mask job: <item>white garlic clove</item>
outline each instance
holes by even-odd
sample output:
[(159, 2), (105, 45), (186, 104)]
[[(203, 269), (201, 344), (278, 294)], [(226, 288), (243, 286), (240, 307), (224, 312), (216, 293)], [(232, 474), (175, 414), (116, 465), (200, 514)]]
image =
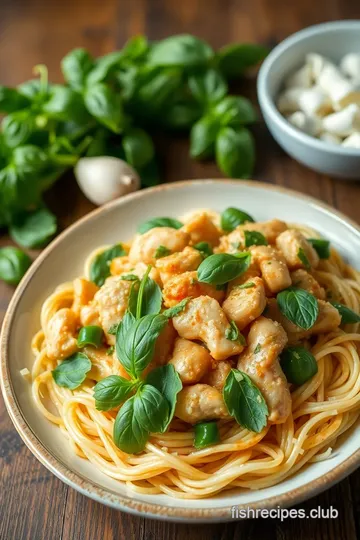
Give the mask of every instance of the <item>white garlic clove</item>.
[(360, 92), (355, 85), (346, 79), (333, 81), (333, 82), (329, 87), (329, 95), (332, 102), (335, 110), (340, 110), (350, 104), (354, 103), (360, 106)]
[(339, 145), (342, 143), (342, 138), (332, 133), (326, 132), (322, 132), (321, 134), (320, 132), (319, 139), (321, 140), (328, 143)]
[(277, 104), (278, 109), (280, 113), (284, 114), (288, 114), (294, 112), (296, 112), (299, 108), (299, 99), (304, 90), (301, 88), (290, 88), (281, 93), (278, 99)]
[(307, 116), (303, 111), (297, 111), (286, 118), (292, 125), (308, 135), (314, 136), (318, 134), (321, 130), (322, 124), (321, 119), (315, 116), (311, 117)]
[(350, 136), (343, 140), (342, 145), (343, 146), (349, 148), (355, 148), (360, 149), (360, 132), (353, 132)]
[(101, 205), (124, 195), (135, 191), (140, 188), (140, 178), (134, 169), (124, 161), (116, 157), (104, 156), (98, 157), (85, 157), (80, 159), (75, 167), (74, 171), (79, 187), (88, 199), (96, 205)]
[(320, 88), (316, 86), (309, 89), (304, 89), (299, 96), (298, 101), (299, 109), (309, 116), (318, 116), (322, 117), (332, 112), (332, 105), (330, 100), (326, 93)]
[(305, 61), (307, 66), (309, 66), (311, 74), (313, 81), (317, 82), (319, 77), (325, 66), (330, 65), (334, 65), (329, 59), (317, 53), (307, 53)]
[(334, 65), (330, 63), (326, 63), (323, 67), (317, 79), (317, 85), (326, 93), (330, 93), (331, 87), (334, 83), (338, 83), (345, 80), (344, 76), (342, 74), (338, 68)]
[(360, 107), (355, 104), (351, 104), (346, 107), (340, 111), (329, 115), (323, 118), (323, 128), (324, 130), (341, 137), (345, 137), (349, 135), (360, 127)]
[(347, 76), (356, 81), (360, 81), (360, 53), (349, 53), (343, 57), (340, 63), (340, 68), (343, 73)]
[(311, 67), (306, 64), (299, 69), (288, 77), (285, 82), (285, 88), (310, 88), (312, 85), (312, 76)]

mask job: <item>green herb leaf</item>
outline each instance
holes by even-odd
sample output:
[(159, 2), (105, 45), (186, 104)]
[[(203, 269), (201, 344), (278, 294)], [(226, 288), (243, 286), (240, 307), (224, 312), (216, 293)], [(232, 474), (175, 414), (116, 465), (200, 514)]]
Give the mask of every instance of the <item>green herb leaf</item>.
[(19, 249), (14, 247), (5, 247), (0, 249), (0, 279), (11, 285), (17, 285), (20, 281), (27, 270), (30, 266), (32, 261), (28, 255)]
[(173, 365), (171, 364), (167, 364), (156, 368), (149, 373), (146, 379), (146, 383), (151, 385), (156, 388), (163, 396), (166, 400), (169, 406), (169, 413), (167, 421), (164, 427), (164, 432), (167, 429), (174, 415), (178, 394), (182, 388), (181, 380)]
[(44, 169), (48, 164), (48, 158), (45, 152), (36, 146), (28, 144), (15, 148), (13, 152), (12, 159), (14, 165), (19, 173), (23, 175), (28, 174), (37, 174), (44, 170)]
[(198, 269), (198, 281), (209, 283), (215, 285), (222, 285), (234, 279), (244, 272), (249, 268), (251, 261), (251, 254), (247, 252), (244, 252), (234, 255), (222, 253), (212, 255), (205, 259), (200, 265)]
[(277, 301), (280, 311), (285, 317), (296, 325), (305, 330), (310, 329), (315, 323), (319, 313), (319, 309), (317, 299), (311, 294), (303, 289), (299, 289), (291, 287), (277, 294)]
[(238, 285), (237, 284), (236, 288), (241, 289), (246, 289), (255, 287), (255, 283), (253, 282), (245, 282), (244, 284)]
[(303, 347), (297, 346), (286, 348), (281, 355), (280, 358), (281, 367), (288, 381), (293, 384), (302, 385), (315, 375), (318, 371), (318, 367), (317, 362), (312, 353)]
[(268, 245), (268, 243), (265, 237), (262, 233), (255, 231), (250, 231), (246, 230), (244, 231), (245, 243), (245, 247), (249, 247), (253, 245), (258, 246), (264, 246)]
[(168, 227), (176, 229), (180, 229), (184, 224), (174, 218), (164, 217), (156, 217), (158, 218), (153, 218), (139, 225), (137, 231), (139, 234), (143, 234), (152, 229), (158, 227)]
[(140, 452), (144, 449), (149, 436), (149, 432), (143, 428), (139, 422), (134, 410), (136, 396), (133, 396), (124, 403), (117, 415), (114, 423), (113, 438), (116, 446), (126, 453), (133, 454)]
[(135, 378), (139, 376), (149, 364), (153, 358), (155, 343), (160, 334), (168, 322), (168, 320), (163, 314), (153, 314), (144, 316), (136, 320), (128, 311), (122, 321), (119, 327), (116, 338), (116, 352), (119, 360), (129, 374)]
[[(142, 317), (146, 315), (157, 314), (160, 312), (162, 304), (162, 294), (161, 289), (155, 281), (148, 277), (144, 286), (142, 294), (141, 310), (139, 312), (139, 316)], [(139, 291), (139, 295), (140, 297), (140, 289)], [(139, 296), (137, 300), (139, 301)]]
[(248, 214), (242, 210), (233, 207), (229, 207), (221, 213), (221, 228), (226, 232), (231, 232), (237, 227), (247, 222), (254, 222), (254, 219)]
[(169, 416), (169, 406), (167, 401), (159, 391), (158, 389), (149, 384), (145, 384), (136, 392), (134, 403), (134, 414), (143, 429), (151, 433), (163, 433), (166, 429)]
[(219, 121), (222, 126), (238, 128), (244, 125), (253, 123), (257, 121), (257, 116), (254, 108), (250, 100), (242, 96), (226, 96), (218, 103), (213, 107), (212, 112)]
[(190, 153), (191, 157), (199, 159), (207, 158), (213, 156), (214, 152), (215, 143), (220, 127), (219, 122), (213, 117), (209, 115), (203, 117), (194, 124), (190, 132)]
[(171, 250), (170, 250), (166, 247), (162, 245), (159, 245), (156, 250), (154, 255), (155, 259), (157, 259), (165, 257), (171, 254)]
[(52, 377), (57, 385), (63, 387), (73, 390), (77, 388), (82, 384), (86, 377), (86, 375), (91, 369), (91, 362), (85, 353), (76, 353), (64, 360), (52, 371)]
[(259, 389), (246, 374), (236, 369), (232, 369), (228, 375), (223, 390), (224, 401), (230, 415), (234, 417), (239, 424), (249, 430), (259, 433), (267, 424), (267, 417), (269, 413), (267, 405), (263, 396)]
[(164, 125), (170, 129), (177, 130), (190, 130), (193, 124), (197, 122), (202, 115), (202, 109), (199, 103), (195, 103), (191, 101), (183, 100), (183, 101), (172, 103), (174, 104), (169, 105), (165, 118), (163, 119)]
[(0, 86), (0, 111), (7, 114), (12, 113), (21, 109), (28, 107), (31, 103), (30, 99), (23, 95), (16, 89), (11, 88), (1, 85)]
[(94, 66), (91, 70), (87, 75), (86, 80), (86, 85), (91, 86), (100, 82), (104, 82), (117, 69), (121, 66), (121, 63), (124, 58), (124, 54), (123, 51), (115, 51), (96, 59)]
[(140, 281), (138, 276), (134, 274), (125, 274), (120, 277), (121, 280), (128, 281)]
[(255, 158), (255, 154), (254, 141), (251, 133), (245, 128), (235, 130), (230, 127), (223, 127), (219, 133), (216, 140), (216, 160), (219, 167), (225, 175), (234, 178), (248, 178), (252, 176)]
[(244, 336), (241, 334), (235, 322), (236, 321), (231, 320), (229, 321), (230, 327), (226, 330), (225, 335), (225, 337), (230, 340), (233, 341), (238, 341), (243, 345), (247, 344), (246, 343)]
[(120, 243), (109, 248), (97, 255), (91, 265), (90, 272), (90, 280), (100, 287), (104, 284), (106, 278), (110, 276), (110, 263), (114, 258), (126, 255), (126, 252)]
[(112, 356), (115, 350), (115, 347), (114, 346), (110, 346), (107, 350), (106, 353), (108, 356)]
[(262, 344), (258, 343), (255, 348), (254, 350), (254, 354), (258, 354), (260, 352), (261, 348), (261, 345)]
[(56, 217), (47, 208), (41, 208), (41, 209), (25, 214), (9, 228), (10, 235), (15, 242), (24, 247), (29, 248), (40, 248), (47, 244), (49, 240), (53, 237), (57, 229)]
[(312, 238), (307, 239), (312, 245), (316, 251), (320, 259), (327, 259), (331, 256), (330, 249), (330, 242), (326, 240), (322, 239)]
[(262, 45), (258, 44), (242, 43), (244, 44), (232, 44), (225, 46), (219, 50), (218, 55), (220, 69), (228, 79), (232, 79), (237, 78), (242, 75), (245, 69), (257, 64), (265, 58), (269, 52), (268, 48)]
[(111, 325), (109, 329), (107, 330), (107, 334), (112, 335), (116, 335), (117, 331), (119, 327), (120, 323), (116, 323), (112, 325)]
[(141, 168), (154, 158), (154, 146), (151, 138), (144, 130), (137, 128), (133, 128), (127, 131), (122, 140), (122, 144), (127, 162), (135, 168)]
[(84, 98), (86, 107), (90, 114), (109, 129), (115, 133), (120, 133), (124, 125), (124, 117), (121, 98), (120, 94), (103, 83), (98, 83), (87, 88)]
[(11, 148), (15, 148), (26, 143), (30, 137), (36, 130), (35, 118), (29, 109), (25, 109), (10, 114), (5, 117), (2, 122), (2, 131), (5, 144)]
[(194, 97), (201, 105), (215, 103), (222, 99), (227, 93), (228, 89), (226, 81), (223, 77), (217, 70), (210, 68), (204, 73), (200, 73), (191, 75), (188, 80), (188, 84), (191, 92)]
[(213, 254), (213, 249), (211, 245), (209, 243), (205, 242), (199, 242), (199, 243), (193, 246), (193, 248), (199, 251), (203, 258), (205, 258)]
[(70, 117), (73, 121), (84, 122), (90, 117), (87, 113), (80, 94), (72, 89), (62, 85), (52, 85), (47, 101), (43, 104), (42, 109), (47, 115), (49, 117), (61, 121), (67, 121)]
[(192, 297), (187, 297), (174, 306), (165, 310), (162, 314), (163, 315), (168, 318), (172, 318), (176, 316), (180, 313), (185, 309), (187, 304), (191, 298)]
[(110, 410), (118, 406), (129, 397), (130, 394), (136, 386), (136, 383), (135, 383), (117, 375), (112, 375), (103, 379), (95, 385), (94, 390), (95, 405), (96, 409), (105, 411)]
[(346, 306), (340, 303), (336, 302), (330, 302), (339, 312), (341, 316), (341, 324), (351, 324), (360, 322), (360, 316), (352, 310)]
[(149, 64), (159, 66), (178, 66), (183, 68), (199, 66), (207, 64), (214, 54), (210, 46), (202, 40), (191, 35), (184, 34), (169, 37), (154, 44), (151, 48), (148, 59)]
[(309, 261), (302, 247), (301, 246), (298, 250), (298, 251), (297, 255), (303, 265), (307, 270), (311, 270), (311, 266)]
[(87, 76), (94, 66), (94, 60), (85, 49), (81, 48), (73, 50), (64, 57), (61, 63), (61, 66), (64, 78), (71, 88), (80, 91), (84, 89)]
[(150, 119), (157, 122), (159, 121), (158, 116), (163, 115), (174, 95), (181, 85), (182, 73), (179, 69), (169, 68), (163, 68), (146, 66), (136, 71), (133, 78), (124, 83), (127, 87), (128, 99), (133, 114), (142, 120), (146, 119)]

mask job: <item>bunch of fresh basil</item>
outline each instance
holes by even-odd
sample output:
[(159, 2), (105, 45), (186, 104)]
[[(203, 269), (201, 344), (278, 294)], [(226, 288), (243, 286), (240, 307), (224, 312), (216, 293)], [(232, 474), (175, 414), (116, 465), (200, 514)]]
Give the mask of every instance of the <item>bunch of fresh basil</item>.
[(192, 35), (178, 35), (150, 44), (144, 36), (136, 36), (126, 43), (123, 49), (95, 59), (84, 49), (73, 50), (63, 59), (61, 66), (66, 84), (49, 84), (46, 66), (37, 66), (35, 71), (40, 77), (22, 84), (15, 88), (0, 86), (0, 112), (6, 114), (1, 124), (0, 145), (0, 227), (9, 227), (10, 233), (16, 242), (27, 248), (42, 247), (56, 232), (56, 219), (43, 205), (42, 195), (67, 169), (73, 167), (81, 156), (95, 156), (108, 155), (123, 158), (139, 172), (145, 187), (158, 182), (153, 141), (146, 131), (160, 128), (168, 130), (190, 130), (191, 156), (200, 159), (215, 156), (219, 166), (226, 175), (236, 177), (247, 177), (251, 175), (254, 161), (254, 146), (252, 136), (245, 126), (255, 121), (256, 115), (250, 102), (241, 96), (228, 96), (228, 81), (241, 76), (246, 68), (260, 62), (268, 51), (260, 45), (237, 44), (224, 47), (216, 52), (204, 41)]

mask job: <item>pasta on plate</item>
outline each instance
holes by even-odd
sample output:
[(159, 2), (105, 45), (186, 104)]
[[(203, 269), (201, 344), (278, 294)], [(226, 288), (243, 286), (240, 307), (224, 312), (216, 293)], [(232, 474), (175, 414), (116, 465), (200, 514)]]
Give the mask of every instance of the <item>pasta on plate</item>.
[(327, 241), (306, 226), (286, 223), (276, 219), (259, 223), (241, 209), (229, 208), (220, 213), (200, 209), (178, 219), (157, 217), (141, 224), (132, 242), (100, 247), (85, 261), (84, 275), (59, 286), (42, 306), (40, 331), (33, 337), (32, 348), (35, 358), (31, 376), (33, 398), (43, 415), (60, 428), (75, 453), (109, 476), (123, 482), (133, 490), (145, 494), (166, 494), (177, 498), (200, 499), (234, 488), (259, 489), (277, 484), (307, 464), (332, 457), (340, 436), (355, 424), (360, 414), (360, 371), (359, 348), (360, 274), (345, 263)]

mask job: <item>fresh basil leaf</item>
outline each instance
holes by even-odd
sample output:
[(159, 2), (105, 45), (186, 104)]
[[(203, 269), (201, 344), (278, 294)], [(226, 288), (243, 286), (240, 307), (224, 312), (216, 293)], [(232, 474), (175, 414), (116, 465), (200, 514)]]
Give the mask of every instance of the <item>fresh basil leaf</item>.
[(203, 117), (194, 124), (190, 132), (190, 153), (191, 157), (201, 159), (210, 157), (214, 155), (215, 142), (219, 132), (220, 126), (218, 120), (209, 115)]
[(235, 128), (242, 127), (243, 125), (253, 123), (257, 121), (257, 116), (254, 108), (250, 100), (242, 96), (226, 96), (218, 103), (213, 107), (212, 112), (215, 117), (218, 118), (222, 126), (234, 127)]
[(0, 85), (0, 111), (7, 114), (15, 112), (27, 107), (31, 105), (31, 101), (27, 97), (23, 95), (16, 89)]
[(85, 105), (90, 114), (109, 129), (115, 133), (120, 133), (125, 123), (120, 93), (118, 93), (109, 86), (108, 86), (103, 83), (97, 83), (87, 88), (84, 98)]
[(139, 422), (134, 410), (134, 407), (136, 396), (133, 396), (125, 402), (117, 414), (114, 425), (113, 434), (114, 444), (124, 452), (131, 454), (133, 454), (143, 451), (149, 436), (149, 432), (143, 429)]
[(175, 130), (190, 130), (193, 124), (197, 122), (202, 115), (202, 109), (198, 103), (193, 102), (189, 100), (184, 100), (176, 102), (170, 105), (167, 109), (165, 117), (163, 120), (165, 127)]
[(144, 166), (138, 170), (139, 175), (141, 179), (142, 187), (152, 187), (159, 184), (161, 180), (159, 169), (156, 159), (153, 159)]
[(224, 401), (228, 410), (229, 414), (235, 418), (238, 424), (251, 431), (259, 433), (267, 424), (267, 417), (269, 413), (267, 405), (263, 396), (259, 389), (251, 380), (248, 375), (236, 369), (232, 369), (228, 375), (223, 390)]
[(163, 315), (168, 318), (172, 318), (176, 316), (180, 313), (185, 309), (187, 304), (191, 298), (192, 297), (187, 297), (174, 306), (163, 311), (162, 315)]
[(125, 44), (122, 50), (123, 57), (127, 60), (133, 63), (140, 60), (144, 60), (150, 48), (148, 41), (146, 37), (142, 35), (137, 35), (129, 39)]
[(111, 356), (114, 354), (115, 348), (114, 346), (111, 346), (107, 349), (106, 354), (106, 355)]
[(222, 47), (218, 52), (218, 62), (221, 72), (229, 79), (239, 78), (247, 68), (257, 64), (265, 58), (269, 52), (268, 48), (262, 45), (258, 44), (242, 43), (244, 44), (232, 44)]
[(163, 433), (166, 429), (169, 416), (169, 406), (167, 401), (159, 391), (158, 389), (149, 384), (145, 384), (136, 392), (134, 403), (134, 414), (143, 429), (151, 433)]
[(245, 128), (235, 130), (230, 127), (225, 127), (220, 130), (216, 139), (216, 158), (217, 164), (224, 174), (233, 178), (249, 178), (253, 172), (255, 157), (255, 152), (254, 141), (251, 133)]
[(27, 142), (36, 129), (35, 119), (31, 112), (27, 109), (18, 111), (8, 115), (2, 120), (2, 131), (5, 144), (11, 148), (17, 147)]
[(137, 309), (139, 290), (140, 284), (140, 280), (136, 280), (138, 281), (133, 281), (131, 287), (128, 302), (128, 310), (135, 318), (136, 316)]
[(341, 316), (341, 324), (352, 324), (360, 322), (360, 316), (352, 310), (346, 306), (340, 303), (336, 302), (330, 302), (339, 312)]
[(40, 173), (48, 164), (48, 158), (45, 152), (36, 146), (28, 144), (29, 145), (20, 146), (14, 149), (12, 156), (12, 160), (14, 165), (21, 174), (27, 173), (34, 174)]
[(154, 146), (151, 138), (144, 130), (137, 128), (133, 128), (127, 131), (122, 140), (122, 143), (126, 159), (129, 164), (136, 168), (141, 168), (154, 158)]
[(253, 282), (246, 282), (246, 283), (239, 285), (236, 286), (236, 288), (241, 289), (246, 289), (255, 287), (255, 283)]
[(0, 279), (11, 285), (17, 285), (20, 281), (32, 262), (29, 256), (19, 249), (14, 247), (6, 247), (0, 248)]
[(86, 377), (86, 375), (91, 369), (91, 362), (85, 353), (76, 353), (64, 360), (51, 372), (54, 380), (57, 385), (63, 387), (73, 390), (77, 388), (82, 384)]
[(127, 372), (134, 377), (138, 377), (150, 363), (153, 357), (156, 340), (168, 322), (167, 318), (161, 314), (156, 314), (146, 315), (135, 321), (131, 314), (127, 314), (127, 319), (123, 318), (116, 336), (116, 353), (121, 363)]
[(226, 338), (232, 341), (238, 341), (243, 345), (247, 344), (244, 337), (240, 332), (235, 322), (236, 321), (230, 320), (229, 323), (230, 325), (228, 329), (226, 330), (225, 335)]
[(258, 246), (264, 246), (268, 245), (268, 243), (265, 237), (262, 233), (255, 231), (250, 231), (246, 230), (244, 231), (245, 243), (245, 247), (249, 247), (253, 245)]
[(302, 329), (307, 330), (311, 328), (316, 322), (319, 312), (318, 301), (313, 295), (303, 289), (299, 289), (291, 287), (277, 294), (277, 303), (282, 314), (289, 320)]
[(110, 75), (117, 69), (121, 66), (121, 62), (124, 57), (123, 51), (115, 51), (96, 59), (93, 68), (88, 73), (86, 79), (86, 85), (91, 86), (100, 82), (106, 81)]
[[(120, 322), (117, 326), (113, 325), (109, 328), (112, 332), (116, 331), (116, 342), (115, 347), (116, 355), (119, 361), (125, 368), (128, 373), (133, 377), (135, 377), (135, 372), (132, 368), (132, 358), (127, 363), (126, 350), (124, 353), (125, 347), (125, 343), (136, 322), (135, 316), (129, 308)], [(123, 362), (123, 358), (125, 358), (125, 363)], [(127, 365), (128, 369), (124, 366)]]
[(189, 89), (194, 97), (201, 105), (215, 103), (222, 99), (227, 93), (228, 89), (226, 81), (223, 77), (217, 70), (210, 68), (204, 73), (200, 73), (191, 75), (188, 80)]
[(134, 77), (129, 81), (133, 88), (128, 88), (127, 91), (130, 95), (128, 98), (133, 115), (142, 119), (150, 117), (158, 122), (158, 114), (163, 115), (171, 100), (181, 84), (182, 73), (179, 69), (169, 68), (162, 68), (147, 66), (138, 71)]
[(165, 257), (171, 254), (171, 250), (162, 245), (159, 245), (156, 250), (154, 255), (155, 259)]
[(226, 232), (231, 232), (239, 226), (247, 222), (254, 222), (254, 219), (250, 215), (243, 211), (234, 207), (230, 207), (222, 212), (221, 217), (221, 228)]
[(293, 384), (302, 385), (314, 376), (318, 371), (318, 366), (316, 360), (310, 351), (300, 346), (293, 346), (285, 349), (281, 355), (280, 358), (281, 367), (288, 381)]
[(312, 238), (310, 238), (306, 240), (308, 240), (316, 251), (320, 259), (327, 259), (331, 256), (330, 249), (330, 242), (326, 240), (322, 239)]
[(82, 48), (78, 48), (68, 53), (62, 60), (61, 67), (64, 78), (71, 88), (80, 91), (84, 89), (87, 77), (94, 65), (94, 60), (86, 50)]
[(152, 228), (163, 227), (168, 227), (176, 229), (183, 227), (183, 223), (175, 219), (167, 217), (156, 217), (158, 218), (153, 218), (139, 225), (137, 231), (139, 234), (143, 234), (152, 229)]
[(184, 68), (206, 65), (214, 55), (212, 48), (204, 41), (192, 35), (183, 34), (169, 37), (154, 44), (149, 51), (148, 61), (150, 65), (163, 66), (178, 66)]
[(53, 237), (56, 232), (57, 226), (55, 215), (45, 208), (42, 208), (23, 215), (20, 220), (18, 220), (10, 226), (9, 231), (11, 238), (20, 245), (27, 248), (39, 248), (45, 245)]
[(146, 315), (157, 314), (160, 312), (162, 304), (162, 294), (161, 289), (155, 281), (148, 277), (143, 290), (141, 307), (140, 316), (142, 317)]
[(114, 258), (126, 255), (126, 252), (120, 243), (113, 246), (98, 254), (95, 258), (91, 265), (90, 272), (90, 280), (100, 287), (104, 284), (106, 278), (110, 276), (110, 263)]
[(96, 409), (105, 411), (110, 410), (118, 406), (129, 397), (135, 386), (134, 382), (116, 375), (111, 375), (101, 380), (95, 385), (94, 390), (95, 405)]
[[(40, 102), (44, 98), (43, 86), (39, 78), (33, 79), (25, 82), (17, 86), (18, 91), (21, 95), (27, 97), (31, 102), (36, 103)], [(48, 90), (50, 90), (52, 85), (48, 84)]]
[(249, 268), (251, 261), (251, 254), (247, 252), (242, 252), (235, 255), (224, 253), (214, 254), (205, 259), (200, 265), (197, 272), (199, 281), (212, 284), (213, 285), (222, 285), (234, 279), (244, 272)]
[(205, 258), (213, 254), (213, 250), (211, 245), (209, 243), (205, 242), (199, 242), (199, 243), (193, 246), (193, 248), (199, 251), (203, 258)]
[(61, 121), (65, 121), (70, 118), (74, 121), (79, 122), (83, 122), (87, 120), (89, 116), (84, 106), (83, 101), (79, 93), (63, 85), (53, 85), (50, 92), (47, 101), (43, 104), (42, 109), (50, 118)]
[(128, 274), (120, 276), (121, 279), (127, 281), (139, 281), (139, 277), (137, 275), (133, 274)]
[(253, 354), (258, 354), (261, 350), (261, 345), (262, 344), (258, 343), (255, 348), (253, 352), (255, 353)]
[(164, 427), (164, 431), (166, 431), (174, 415), (178, 394), (182, 388), (182, 383), (180, 378), (173, 365), (171, 364), (167, 364), (156, 368), (149, 373), (146, 379), (146, 383), (156, 388), (166, 400), (169, 406), (169, 413), (167, 421)]
[(298, 251), (297, 255), (303, 265), (307, 270), (311, 270), (311, 265), (307, 257), (303, 248), (301, 246), (298, 250)]
[(114, 324), (110, 326), (111, 327), (107, 330), (107, 334), (112, 335), (116, 335), (117, 333), (118, 328), (120, 323), (114, 323)]

